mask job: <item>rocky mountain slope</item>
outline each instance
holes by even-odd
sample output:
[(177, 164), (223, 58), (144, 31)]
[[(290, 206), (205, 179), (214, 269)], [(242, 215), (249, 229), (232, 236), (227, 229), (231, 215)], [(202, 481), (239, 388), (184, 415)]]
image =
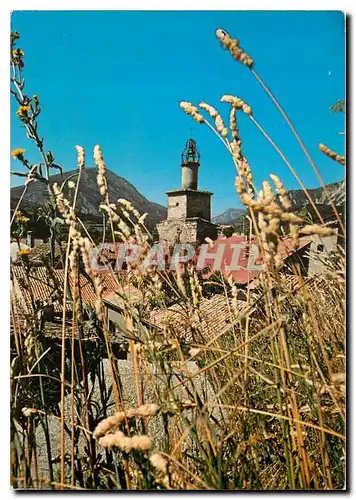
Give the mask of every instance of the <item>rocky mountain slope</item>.
[[(341, 181), (333, 183), (327, 184), (326, 187), (328, 190), (335, 205), (341, 205), (345, 203), (346, 197), (346, 188), (345, 181)], [(329, 205), (330, 203), (326, 194), (322, 187), (312, 189), (308, 189), (308, 192), (315, 203), (322, 205), (322, 204)], [(290, 190), (289, 195), (293, 204), (297, 206), (298, 208), (309, 203), (305, 194), (302, 190)]]
[(212, 218), (212, 222), (216, 224), (228, 225), (229, 224), (243, 215), (245, 211), (244, 209), (234, 208), (230, 208), (228, 209), (222, 213)]
[[(123, 198), (131, 202), (140, 213), (148, 213), (147, 221), (152, 225), (165, 218), (167, 214), (167, 209), (163, 206), (149, 201), (127, 180), (108, 170), (107, 173), (107, 178), (109, 197), (112, 202), (116, 202), (119, 198)], [(84, 219), (94, 220), (97, 219), (101, 221), (102, 217), (98, 210), (98, 208), (102, 200), (96, 181), (97, 171), (95, 168), (85, 168), (82, 173), (77, 202), (77, 210), (79, 215)], [(38, 182), (33, 182), (29, 186), (21, 206), (25, 210), (31, 212), (34, 208), (39, 206), (49, 199), (45, 184)], [(15, 207), (20, 197), (23, 190), (23, 186), (20, 186), (11, 188), (11, 209)], [(76, 170), (57, 175), (51, 176), (51, 183), (57, 182), (59, 185), (67, 178), (76, 173)]]
[[(238, 228), (241, 224), (241, 221), (246, 210), (238, 208), (229, 208), (224, 212), (214, 217), (213, 222), (217, 224), (228, 224)], [(336, 206), (340, 206), (344, 204), (346, 200), (346, 189), (345, 180), (328, 184), (326, 186), (331, 196), (332, 201), (334, 202)], [(303, 190), (300, 189), (296, 190), (290, 190), (288, 193), (293, 205), (293, 210), (298, 210), (305, 206), (309, 205), (309, 202)], [(324, 212), (327, 212), (328, 206), (330, 203), (326, 194), (322, 187), (308, 189), (308, 192), (316, 205), (324, 205)]]

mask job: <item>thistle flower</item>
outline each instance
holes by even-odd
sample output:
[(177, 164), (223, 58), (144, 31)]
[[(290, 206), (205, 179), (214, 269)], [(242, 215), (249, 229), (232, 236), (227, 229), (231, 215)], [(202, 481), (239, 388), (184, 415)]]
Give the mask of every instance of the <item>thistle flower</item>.
[(251, 57), (239, 46), (239, 40), (231, 38), (229, 34), (225, 30), (217, 29), (216, 31), (216, 35), (219, 40), (221, 44), (225, 49), (229, 50), (232, 56), (236, 61), (240, 62), (245, 65), (251, 69), (253, 66), (253, 61)]
[(23, 215), (21, 211), (16, 211), (15, 215), (15, 219), (17, 222), (26, 223), (30, 220), (29, 218)]
[(26, 120), (28, 118), (28, 114), (30, 110), (30, 106), (26, 105), (21, 105), (18, 109), (16, 113), (18, 117), (22, 120)]
[(30, 249), (28, 248), (23, 248), (19, 250), (17, 254), (20, 257), (28, 255), (30, 253)]
[(25, 149), (21, 148), (15, 148), (11, 153), (11, 154), (14, 159), (23, 160), (24, 158)]
[(190, 115), (193, 119), (199, 123), (204, 123), (204, 118), (199, 112), (198, 108), (192, 105), (194, 104), (185, 101), (181, 101), (183, 102), (180, 102), (180, 106), (186, 114)]
[(17, 66), (21, 68), (24, 67), (23, 57), (24, 55), (24, 51), (19, 48), (12, 50), (12, 60), (15, 66)]

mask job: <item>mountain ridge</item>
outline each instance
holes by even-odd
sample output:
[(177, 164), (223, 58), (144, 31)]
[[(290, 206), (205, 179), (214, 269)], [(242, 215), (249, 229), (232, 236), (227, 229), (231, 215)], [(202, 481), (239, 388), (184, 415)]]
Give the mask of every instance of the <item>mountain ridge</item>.
[[(234, 225), (242, 218), (246, 210), (241, 208), (228, 208), (223, 212), (213, 217), (212, 221), (217, 224), (221, 224)], [(346, 199), (346, 191), (345, 180), (330, 183), (325, 186), (329, 191), (332, 201), (337, 205), (341, 205), (345, 203)], [(297, 210), (309, 204), (309, 200), (302, 189), (288, 190), (288, 196), (290, 197), (294, 210)], [(323, 188), (321, 187), (306, 189), (316, 205), (331, 205)], [(240, 212), (240, 214), (234, 218), (234, 214)]]
[[(109, 199), (114, 202), (121, 198), (126, 199), (132, 203), (139, 212), (148, 214), (147, 220), (151, 225), (155, 224), (166, 217), (167, 213), (166, 207), (154, 202), (149, 201), (145, 196), (140, 193), (135, 186), (126, 179), (116, 174), (112, 170), (107, 170), (107, 180)], [(99, 207), (103, 200), (99, 192), (96, 178), (98, 173), (96, 168), (84, 168), (82, 171), (77, 200), (76, 204), (78, 215), (83, 216), (88, 219), (98, 219), (102, 220), (102, 216), (99, 211)], [(21, 205), (24, 210), (31, 211), (40, 206), (49, 199), (46, 184), (37, 181), (29, 184), (28, 188)], [(77, 169), (62, 174), (57, 174), (50, 177), (51, 184), (56, 183), (61, 184), (70, 177), (78, 173)], [(14, 209), (23, 191), (23, 186), (11, 187), (11, 208)], [(69, 191), (67, 187), (64, 193), (69, 195)]]

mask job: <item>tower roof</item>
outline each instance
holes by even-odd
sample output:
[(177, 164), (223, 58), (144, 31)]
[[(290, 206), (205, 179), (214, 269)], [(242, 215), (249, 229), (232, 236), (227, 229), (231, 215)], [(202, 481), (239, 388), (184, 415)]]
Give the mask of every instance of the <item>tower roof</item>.
[(181, 156), (182, 162), (182, 164), (186, 163), (191, 162), (199, 163), (200, 159), (200, 152), (198, 151), (196, 143), (194, 139), (190, 138), (186, 143), (186, 144)]

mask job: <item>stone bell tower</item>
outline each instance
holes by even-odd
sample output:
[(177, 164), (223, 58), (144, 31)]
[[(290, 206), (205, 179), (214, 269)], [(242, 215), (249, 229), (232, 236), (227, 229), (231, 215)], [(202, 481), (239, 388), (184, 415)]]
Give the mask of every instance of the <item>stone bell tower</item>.
[(198, 189), (198, 182), (200, 163), (200, 155), (196, 143), (193, 139), (189, 139), (186, 144), (181, 156), (181, 187), (180, 189), (167, 192), (168, 200), (168, 213), (167, 220), (157, 225), (160, 240), (166, 240), (169, 242), (194, 243), (194, 242), (201, 243), (206, 237), (215, 238), (217, 230), (215, 225), (211, 223), (211, 197), (213, 193)]
[(186, 144), (181, 156), (182, 164), (181, 162), (182, 172), (182, 182), (181, 182), (183, 190), (187, 189), (198, 190), (198, 170), (200, 166), (200, 154), (193, 139), (189, 139)]

